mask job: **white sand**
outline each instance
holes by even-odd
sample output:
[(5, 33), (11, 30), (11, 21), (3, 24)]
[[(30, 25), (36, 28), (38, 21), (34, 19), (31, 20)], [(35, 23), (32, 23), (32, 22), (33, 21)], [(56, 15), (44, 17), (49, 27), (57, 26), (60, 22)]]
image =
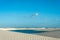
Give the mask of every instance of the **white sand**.
[(36, 35), (40, 35), (50, 37), (56, 38), (60, 38), (60, 30), (53, 30), (55, 31), (51, 31), (43, 33), (39, 33)]
[(1, 29), (0, 34), (0, 40), (60, 40), (60, 38), (55, 38), (43, 36), (37, 35), (28, 34), (20, 33), (13, 32), (7, 31), (2, 31)]

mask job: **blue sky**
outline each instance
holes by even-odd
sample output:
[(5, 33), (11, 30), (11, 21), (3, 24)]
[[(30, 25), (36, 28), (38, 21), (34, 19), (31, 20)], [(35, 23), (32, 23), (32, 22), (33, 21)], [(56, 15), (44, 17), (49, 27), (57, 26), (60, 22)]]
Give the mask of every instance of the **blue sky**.
[[(60, 0), (0, 0), (0, 27), (60, 27)], [(30, 17), (34, 14), (36, 13), (40, 14), (38, 15), (40, 16)]]

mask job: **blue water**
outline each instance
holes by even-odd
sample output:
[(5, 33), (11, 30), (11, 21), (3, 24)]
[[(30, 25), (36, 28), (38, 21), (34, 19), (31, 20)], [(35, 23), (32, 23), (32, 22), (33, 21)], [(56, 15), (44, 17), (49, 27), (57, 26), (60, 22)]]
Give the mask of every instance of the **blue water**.
[(39, 33), (43, 33), (48, 31), (42, 31), (30, 30), (11, 30), (9, 31), (15, 32), (26, 33), (30, 34)]

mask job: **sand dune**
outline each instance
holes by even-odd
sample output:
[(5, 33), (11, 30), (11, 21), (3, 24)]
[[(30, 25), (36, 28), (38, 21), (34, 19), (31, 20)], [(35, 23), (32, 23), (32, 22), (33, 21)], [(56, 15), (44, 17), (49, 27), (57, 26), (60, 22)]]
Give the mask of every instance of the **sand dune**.
[(26, 34), (22, 33), (13, 32), (7, 31), (2, 31), (1, 29), (0, 34), (0, 40), (60, 40), (60, 38), (54, 38), (45, 36), (39, 35)]

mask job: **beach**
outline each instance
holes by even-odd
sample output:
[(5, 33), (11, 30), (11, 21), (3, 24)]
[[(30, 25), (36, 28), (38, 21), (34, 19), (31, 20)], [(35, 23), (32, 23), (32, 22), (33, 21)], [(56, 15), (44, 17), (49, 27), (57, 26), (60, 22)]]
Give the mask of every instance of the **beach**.
[[(59, 33), (57, 31), (56, 32), (55, 31), (53, 33), (52, 32), (50, 32), (51, 34), (49, 34), (49, 32), (46, 33), (43, 33), (43, 34), (36, 34), (36, 35), (35, 34), (33, 35), (34, 34), (18, 33), (18, 32), (11, 32), (11, 31), (7, 31), (7, 30), (0, 30), (0, 40), (60, 40), (60, 38), (59, 38), (60, 36)], [(58, 34), (54, 35), (57, 36), (57, 37), (52, 37), (52, 35), (51, 34), (53, 34), (55, 32), (55, 33), (57, 32)], [(45, 35), (46, 34), (46, 35)], [(59, 36), (59, 37), (58, 37)], [(58, 38), (57, 37), (58, 37)]]

